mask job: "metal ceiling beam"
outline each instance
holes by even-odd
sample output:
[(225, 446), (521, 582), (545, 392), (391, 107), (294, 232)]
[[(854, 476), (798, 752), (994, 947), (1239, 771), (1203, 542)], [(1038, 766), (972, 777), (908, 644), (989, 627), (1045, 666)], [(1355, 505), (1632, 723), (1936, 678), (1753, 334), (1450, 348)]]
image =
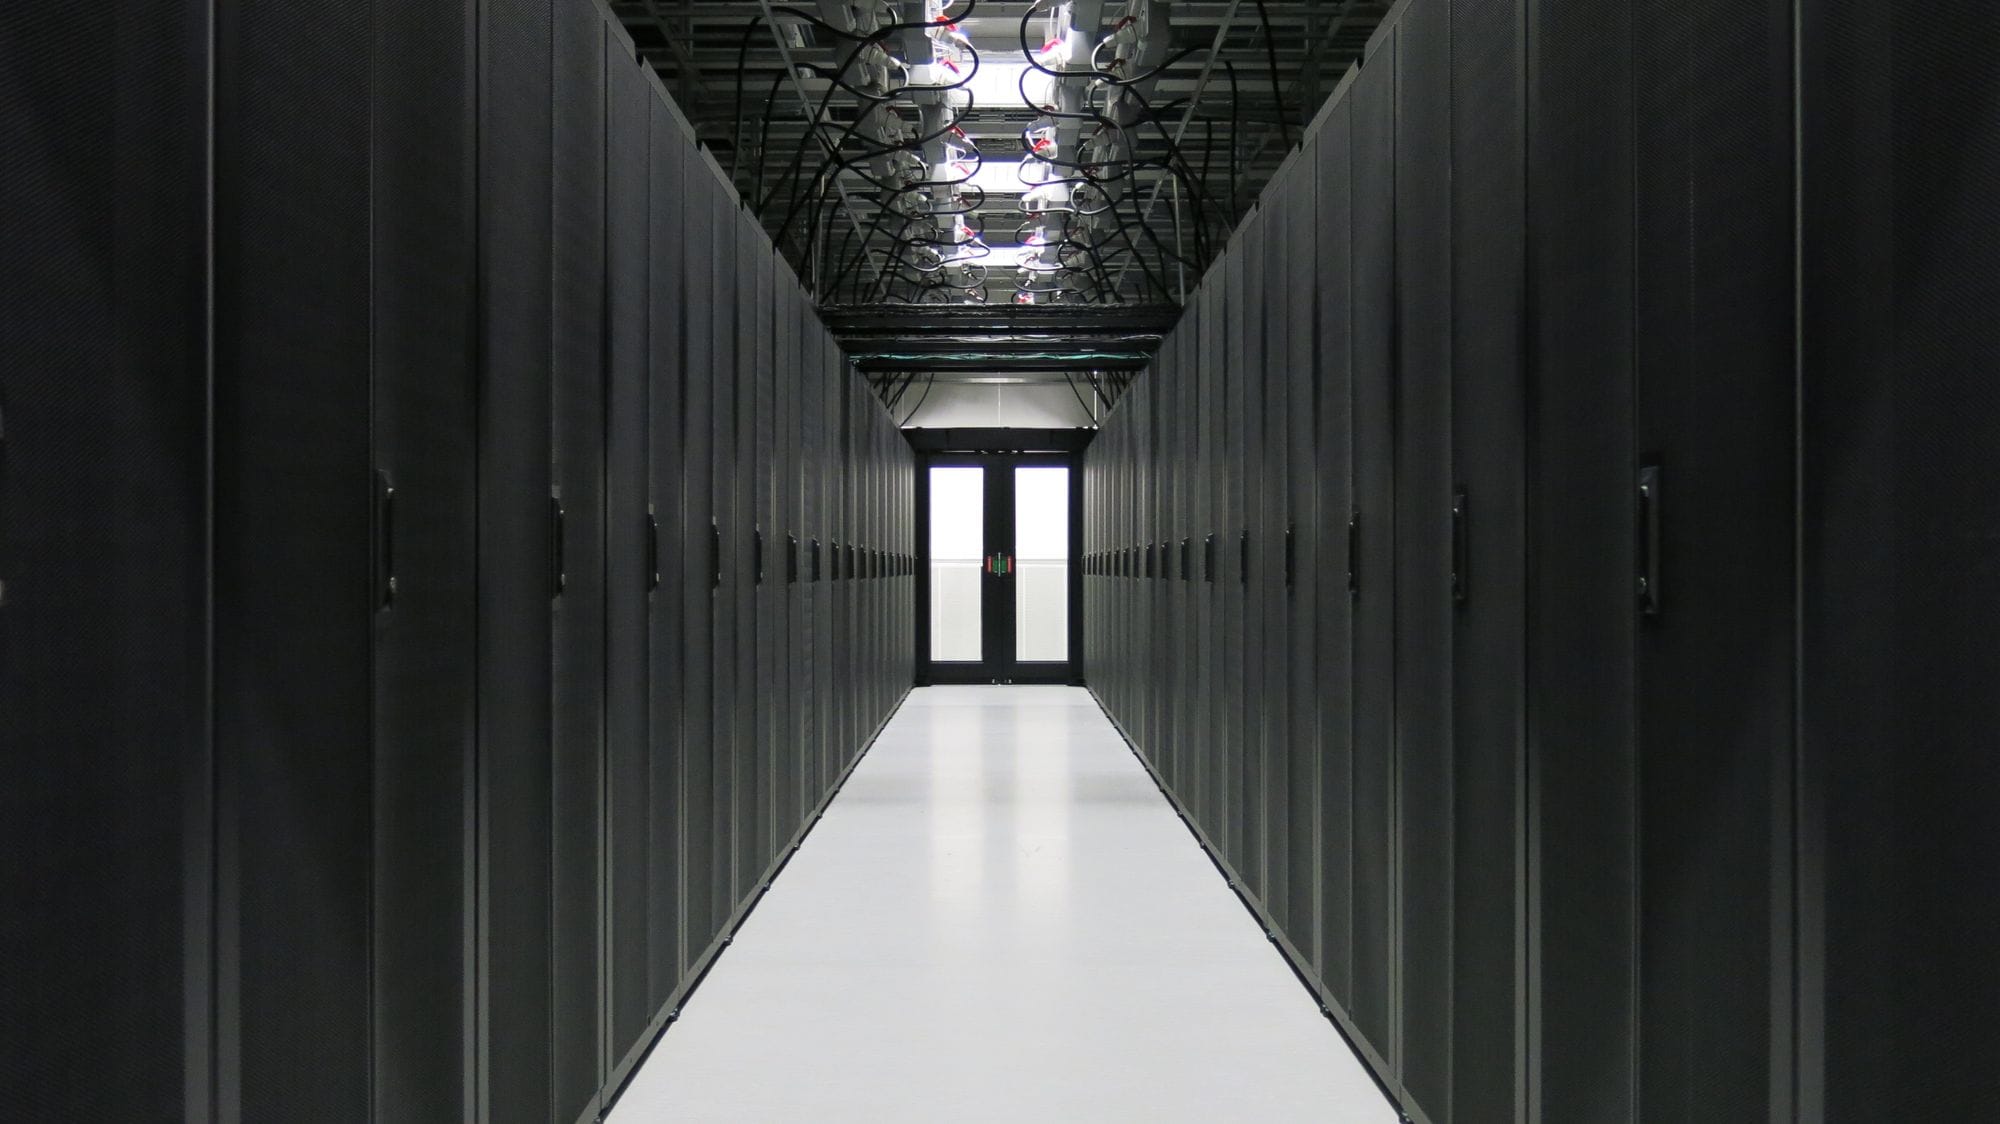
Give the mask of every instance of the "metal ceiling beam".
[(888, 371), (1136, 369), (1144, 366), (1181, 314), (1176, 307), (1030, 306), (1001, 305), (981, 306), (922, 305), (918, 306), (859, 306), (824, 310), (823, 318), (849, 354), (863, 370)]
[[(662, 37), (675, 57), (680, 68), (686, 87), (699, 97), (706, 98), (709, 94), (705, 76), (699, 64), (687, 47), (683, 36), (675, 33), (668, 25), (667, 18), (660, 8), (659, 0), (644, 0), (646, 10), (660, 30)], [(686, 17), (691, 27), (691, 11)]]

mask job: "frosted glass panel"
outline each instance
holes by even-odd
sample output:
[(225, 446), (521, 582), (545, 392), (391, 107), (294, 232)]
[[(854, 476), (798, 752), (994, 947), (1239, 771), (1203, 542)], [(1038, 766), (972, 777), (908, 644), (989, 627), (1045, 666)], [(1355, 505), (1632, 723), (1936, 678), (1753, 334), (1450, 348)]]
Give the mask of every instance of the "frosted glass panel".
[(1069, 469), (1065, 467), (1020, 467), (1015, 470), (1016, 508), (1016, 659), (1022, 661), (1064, 661), (1068, 659)]
[(984, 469), (976, 467), (937, 467), (930, 469), (931, 658), (936, 661), (978, 661), (982, 659), (981, 574), (984, 552)]

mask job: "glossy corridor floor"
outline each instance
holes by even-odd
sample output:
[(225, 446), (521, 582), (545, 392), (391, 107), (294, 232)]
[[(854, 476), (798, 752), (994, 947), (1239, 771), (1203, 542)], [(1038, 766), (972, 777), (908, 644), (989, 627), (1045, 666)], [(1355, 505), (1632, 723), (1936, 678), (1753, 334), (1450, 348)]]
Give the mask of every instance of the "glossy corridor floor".
[(934, 687), (913, 692), (614, 1107), (612, 1124), (664, 1121), (1147, 1121), (1393, 1122), (1397, 1116), (1085, 690), (1043, 687)]

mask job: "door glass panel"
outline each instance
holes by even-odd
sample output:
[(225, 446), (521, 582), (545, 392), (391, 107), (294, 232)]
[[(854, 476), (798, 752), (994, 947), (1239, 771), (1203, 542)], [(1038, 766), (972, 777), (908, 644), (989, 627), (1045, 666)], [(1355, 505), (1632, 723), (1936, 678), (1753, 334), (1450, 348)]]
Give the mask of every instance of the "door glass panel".
[(1068, 607), (1069, 521), (1070, 484), (1068, 467), (1019, 467), (1015, 469), (1016, 613), (1016, 659), (1020, 661), (1065, 661), (1069, 658)]
[(984, 525), (984, 469), (977, 467), (934, 467), (930, 469), (931, 657), (934, 661), (978, 661), (982, 660), (981, 568), (985, 552)]

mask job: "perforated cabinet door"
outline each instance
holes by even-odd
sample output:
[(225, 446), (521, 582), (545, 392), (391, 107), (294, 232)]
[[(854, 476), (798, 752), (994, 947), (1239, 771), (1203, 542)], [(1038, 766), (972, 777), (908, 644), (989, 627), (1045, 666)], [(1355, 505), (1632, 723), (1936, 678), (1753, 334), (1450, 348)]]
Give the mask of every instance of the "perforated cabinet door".
[(1316, 539), (1321, 522), (1315, 454), (1315, 366), (1319, 353), (1315, 330), (1318, 255), (1315, 204), (1318, 153), (1316, 141), (1308, 137), (1295, 164), (1287, 193), (1284, 244), (1287, 248), (1282, 299), (1272, 301), (1282, 318), (1283, 363), (1286, 403), (1273, 430), (1283, 445), (1287, 506), (1281, 527), (1281, 613), (1288, 624), (1284, 688), (1288, 715), (1284, 741), (1288, 800), (1284, 863), (1288, 872), (1288, 933), (1309, 962), (1318, 964), (1321, 836), (1318, 712), (1321, 687), (1317, 680), (1315, 629), (1318, 597), (1331, 594)]
[(554, 886), (553, 895), (556, 1116), (572, 1120), (591, 1109), (603, 1072), (598, 980), (602, 939), (600, 889), (604, 746), (605, 620), (605, 136), (603, 34), (596, 11), (564, 2), (556, 6), (554, 92), (554, 366), (556, 496), (560, 505), (559, 596), (555, 599)]
[(1262, 800), (1261, 776), (1246, 737), (1246, 661), (1247, 605), (1243, 542), (1248, 529), (1248, 420), (1253, 354), (1250, 342), (1247, 278), (1252, 272), (1248, 239), (1239, 236), (1224, 264), (1224, 285), (1221, 293), (1223, 352), (1221, 398), (1221, 502), (1217, 524), (1215, 589), (1217, 598), (1221, 652), (1220, 678), (1223, 711), (1218, 746), (1229, 757), (1230, 803), (1224, 834), (1226, 855), (1254, 893), (1261, 893), (1261, 880), (1253, 856), (1262, 817), (1254, 809)]
[(1203, 818), (1213, 845), (1226, 849), (1233, 816), (1231, 805), (1234, 793), (1241, 790), (1235, 782), (1228, 736), (1224, 647), (1226, 606), (1223, 595), (1225, 577), (1218, 573), (1226, 524), (1227, 477), (1223, 435), (1227, 375), (1225, 317), (1228, 310), (1217, 281), (1226, 274), (1228, 256), (1214, 264), (1202, 289), (1201, 340), (1205, 377), (1201, 379), (1200, 423), (1203, 517), (1196, 546), (1200, 601), (1203, 727), (1207, 765), (1207, 806)]
[(1396, 958), (1394, 904), (1395, 857), (1394, 780), (1395, 618), (1394, 530), (1395, 272), (1395, 32), (1378, 39), (1350, 94), (1352, 137), (1352, 286), (1355, 506), (1360, 513), (1357, 556), (1358, 597), (1354, 604), (1355, 655), (1352, 820), (1353, 841), (1353, 993), (1350, 1014), (1368, 1041), (1395, 1068), (1394, 1015)]
[[(699, 214), (689, 186), (694, 148), (648, 90), (647, 94), (647, 111), (633, 126), (644, 130), (650, 166), (645, 201), (648, 222), (646, 359), (650, 431), (648, 470), (658, 569), (651, 595), (648, 869), (646, 937), (649, 987), (643, 1005), (619, 993), (614, 998), (614, 1037), (623, 1040), (613, 1059), (635, 1065), (645, 1036), (627, 1040), (620, 1029), (659, 1015), (686, 974), (691, 945), (700, 937), (693, 919), (704, 907), (705, 886), (697, 887), (708, 842), (695, 826), (698, 817), (706, 828), (706, 795), (696, 768), (707, 759), (707, 707), (705, 670), (689, 658), (695, 644), (707, 644), (696, 628), (708, 596), (705, 556), (692, 524), (706, 521), (706, 479), (690, 456), (699, 435), (691, 402), (697, 393), (694, 359), (706, 327), (694, 318), (702, 306), (693, 296), (706, 262), (691, 226)], [(636, 136), (624, 145), (628, 161), (638, 146)], [(614, 97), (625, 83), (614, 74)]]
[(371, 27), (367, 12), (280, 3), (218, 14), (215, 240), (215, 654), (218, 911), (219, 1083), (224, 1114), (317, 1121), (363, 1118), (371, 1111), (369, 976), (375, 727), (372, 704), (374, 520), (383, 486), (371, 483), (370, 322)]
[[(678, 476), (683, 497), (682, 524), (675, 548), (682, 560), (683, 636), (680, 774), (683, 808), (684, 933), (679, 963), (690, 966), (717, 934), (726, 914), (719, 912), (720, 881), (727, 859), (725, 802), (718, 792), (727, 762), (717, 736), (717, 605), (721, 541), (714, 458), (718, 385), (728, 385), (716, 356), (715, 251), (712, 218), (718, 186), (699, 161), (691, 159), (682, 168), (683, 196), (678, 208), (665, 191), (673, 179), (656, 175), (650, 194), (656, 236), (677, 210), (684, 216), (672, 234), (682, 237), (684, 353), (682, 436), (680, 455), (670, 468)], [(653, 149), (685, 143), (685, 134), (664, 103), (655, 101), (650, 117)], [(655, 304), (655, 322), (672, 309)]]
[(797, 455), (799, 435), (796, 412), (799, 400), (798, 359), (800, 332), (797, 283), (789, 267), (781, 267), (775, 284), (774, 335), (776, 342), (774, 365), (772, 475), (774, 491), (772, 545), (775, 552), (768, 568), (776, 609), (773, 673), (778, 699), (772, 751), (777, 764), (776, 839), (783, 847), (802, 824), (805, 811), (799, 745), (796, 678), (799, 597), (797, 544), (799, 539)]
[[(1988, 184), (1998, 175), (1993, 70), (1981, 57), (2000, 30), (1994, 7), (1957, 0), (1910, 13), (1841, 0), (1801, 3), (1804, 273), (1804, 592), (1806, 791), (1817, 794), (1805, 843), (1824, 865), (1808, 869), (1807, 949), (1824, 941), (1819, 983), (1825, 1024), (1806, 1028), (1809, 1058), (1823, 1051), (1823, 1070), (1805, 1074), (1811, 1110), (1843, 1123), (1902, 1113), (1913, 1089), (1939, 1118), (1980, 1115), (1995, 1098), (1995, 1070), (1971, 1061), (2000, 1053), (2000, 981), (1988, 950), (2000, 939), (2000, 900), (1982, 891), (2000, 865), (1991, 813), (2000, 784), (1991, 733), (1999, 727), (1995, 546), (2000, 537), (1990, 496), (1991, 451), (2000, 440), (2000, 394), (1990, 369), (2000, 342), (1991, 310), (2000, 291), (2000, 253)], [(1668, 583), (1661, 624), (1684, 602)]]
[(1254, 418), (1256, 499), (1251, 583), (1261, 635), (1256, 647), (1259, 701), (1255, 724), (1264, 770), (1262, 857), (1266, 905), (1278, 927), (1294, 938), (1290, 864), (1291, 800), (1290, 706), (1288, 697), (1291, 617), (1287, 604), (1287, 540), (1292, 482), (1285, 420), (1289, 407), (1289, 305), (1288, 264), (1293, 249), (1289, 239), (1296, 165), (1292, 162), (1267, 187), (1268, 208), (1261, 222), (1264, 251), (1259, 275), (1257, 329), (1260, 336), (1260, 401)]
[(746, 211), (742, 225), (744, 259), (756, 262), (751, 303), (755, 315), (749, 330), (751, 411), (746, 444), (751, 455), (746, 480), (751, 485), (753, 541), (749, 635), (755, 638), (754, 655), (745, 668), (755, 686), (749, 698), (746, 717), (755, 733), (751, 792), (753, 797), (751, 863), (738, 873), (744, 881), (739, 892), (747, 898), (771, 861), (780, 828), (776, 821), (777, 765), (775, 752), (776, 722), (781, 701), (775, 678), (782, 575), (777, 566), (783, 527), (776, 524), (776, 492), (773, 474), (775, 447), (775, 288), (777, 271), (771, 254), (760, 244), (764, 235)]
[[(211, 831), (207, 505), (210, 390), (205, 338), (206, 246), (188, 234), (206, 223), (211, 15), (208, 3), (156, 0), (120, 5), (114, 22), (88, 18), (66, 5), (34, 0), (0, 9), (0, 128), (17, 141), (0, 165), (0, 208), (7, 216), (7, 266), (0, 274), (0, 407), (6, 411), (0, 458), (0, 745), (0, 893), (11, 904), (0, 934), (7, 1007), (0, 1113), (16, 1119), (165, 1120), (206, 1116), (210, 1102), (202, 1072), (212, 1011), (185, 999), (208, 991)], [(74, 1079), (84, 1050), (95, 1070), (116, 1080)]]
[[(692, 188), (694, 145), (653, 96), (645, 123), (652, 162), (646, 190), (651, 252), (648, 264), (648, 396), (651, 420), (649, 474), (657, 527), (658, 583), (653, 592), (650, 725), (651, 799), (647, 936), (649, 971), (647, 1014), (656, 1018), (686, 974), (689, 959), (702, 936), (694, 918), (705, 911), (703, 868), (709, 850), (705, 765), (709, 756), (706, 664), (691, 657), (706, 644), (707, 573), (705, 543), (707, 504), (706, 466), (693, 457), (708, 423), (692, 405), (705, 391), (696, 358), (707, 328), (697, 317), (703, 306), (695, 295), (708, 264), (695, 230), (700, 212)], [(616, 1024), (639, 1013), (620, 1006)]]
[(758, 626), (757, 543), (762, 527), (757, 506), (760, 497), (758, 436), (759, 390), (763, 371), (768, 368), (768, 268), (757, 253), (759, 236), (751, 217), (739, 206), (732, 208), (725, 229), (734, 238), (735, 348), (735, 414), (724, 460), (732, 476), (732, 532), (727, 535), (735, 554), (731, 592), (734, 681), (730, 697), (734, 734), (732, 756), (734, 867), (730, 904), (740, 908), (762, 871), (768, 847), (769, 817), (759, 715), (762, 694), (758, 663), (760, 640)]
[[(1790, 1117), (1790, 949), (1772, 937), (1790, 925), (1794, 637), (1793, 593), (1795, 397), (1792, 168), (1792, 4), (1733, 5), (1727, 25), (1708, 24), (1721, 10), (1714, 2), (1677, 7), (1651, 1), (1634, 7), (1634, 299), (1635, 469), (1656, 468), (1660, 554), (1657, 613), (1628, 594), (1626, 613), (1637, 616), (1639, 925), (1638, 1116), (1649, 1121)], [(1627, 479), (1627, 511), (1636, 507), (1637, 480)]]
[(1395, 39), (1397, 75), (1395, 162), (1396, 393), (1394, 409), (1395, 721), (1401, 1076), (1412, 1098), (1430, 1115), (1450, 1117), (1452, 806), (1451, 645), (1455, 604), (1451, 587), (1453, 471), (1451, 448), (1452, 243), (1450, 138), (1452, 34), (1449, 5), (1432, 0), (1405, 8)]
[(379, 573), (376, 605), (372, 983), (374, 1111), (379, 1120), (424, 1120), (462, 1116), (472, 1091), (462, 1062), (467, 1048), (465, 929), (473, 903), (467, 810), (475, 752), (472, 723), (476, 694), (476, 216), (472, 4), (375, 8), (372, 152), (374, 464), (393, 494), (375, 518)]
[(1321, 558), (1313, 682), (1317, 700), (1321, 827), (1318, 850), (1320, 869), (1320, 974), (1331, 994), (1351, 1013), (1354, 1001), (1354, 734), (1355, 730), (1354, 631), (1355, 591), (1350, 589), (1350, 522), (1355, 512), (1353, 408), (1354, 402), (1352, 100), (1343, 100), (1331, 110), (1317, 144), (1316, 243), (1315, 425), (1317, 440), (1314, 457), (1320, 515), (1314, 534)]
[(740, 411), (738, 317), (745, 314), (739, 295), (738, 209), (714, 178), (696, 169), (689, 179), (702, 179), (707, 190), (710, 252), (709, 326), (710, 439), (706, 449), (711, 486), (713, 554), (712, 590), (711, 673), (713, 841), (711, 896), (713, 937), (727, 924), (738, 898), (736, 869), (740, 838), (739, 755), (743, 736), (738, 719), (738, 693), (749, 688), (739, 680), (738, 648), (744, 635), (737, 606), (746, 571), (750, 529), (735, 498), (740, 481), (738, 415)]
[(1525, 765), (1526, 611), (1525, 483), (1526, 415), (1522, 338), (1525, 324), (1523, 197), (1524, 108), (1517, 83), (1524, 58), (1519, 4), (1454, 0), (1452, 70), (1452, 414), (1455, 499), (1460, 498), (1453, 665), (1452, 1098), (1455, 1119), (1470, 1119), (1513, 1103), (1520, 1091), (1525, 1047), (1514, 1015), (1524, 1001), (1516, 972), (1493, 969), (1517, 963), (1524, 951), (1517, 918), (1526, 892), (1521, 873), (1526, 828), (1522, 808)]
[[(658, 1004), (656, 972), (670, 980), (678, 969), (677, 791), (671, 757), (656, 751), (677, 740), (672, 686), (678, 662), (672, 623), (680, 614), (676, 586), (666, 583), (658, 527), (675, 525), (679, 508), (657, 492), (653, 459), (678, 445), (677, 353), (667, 369), (655, 371), (652, 331), (658, 330), (662, 345), (678, 350), (677, 308), (669, 306), (654, 324), (656, 300), (677, 299), (678, 239), (663, 245), (652, 237), (651, 177), (659, 174), (667, 204), (661, 216), (678, 220), (679, 152), (672, 145), (653, 152), (648, 120), (651, 91), (625, 41), (600, 20), (599, 34), (605, 38), (607, 277), (605, 769), (606, 913), (605, 1057), (610, 1075), (623, 1073)], [(652, 930), (656, 913), (674, 948), (656, 961)], [(656, 271), (662, 293), (652, 291)]]
[(541, 1120), (552, 1114), (549, 919), (552, 845), (551, 804), (553, 529), (550, 458), (552, 406), (548, 369), (551, 352), (551, 15), (548, 0), (483, 0), (481, 15), (481, 284), (484, 323), (480, 455), (480, 804), (484, 838), (480, 882), (484, 1036), (479, 1073), (494, 1119)]
[(808, 483), (814, 514), (814, 535), (821, 547), (813, 598), (814, 739), (818, 753), (818, 771), (822, 796), (840, 776), (838, 729), (839, 710), (835, 672), (835, 633), (839, 623), (835, 551), (838, 541), (838, 509), (833, 456), (839, 445), (837, 382), (831, 339), (823, 339), (813, 356), (811, 400), (818, 422), (814, 445), (814, 472)]
[(1530, 522), (1529, 648), (1541, 652), (1530, 688), (1531, 806), (1537, 809), (1530, 865), (1540, 893), (1530, 924), (1540, 986), (1530, 1015), (1542, 1027), (1539, 1066), (1530, 1081), (1549, 1119), (1625, 1119), (1634, 1115), (1633, 1032), (1635, 886), (1633, 698), (1635, 485), (1632, 440), (1632, 199), (1630, 12), (1593, 5), (1544, 2), (1534, 10), (1529, 35), (1538, 44), (1529, 86), (1531, 285), (1534, 301), (1531, 443), (1536, 450)]

